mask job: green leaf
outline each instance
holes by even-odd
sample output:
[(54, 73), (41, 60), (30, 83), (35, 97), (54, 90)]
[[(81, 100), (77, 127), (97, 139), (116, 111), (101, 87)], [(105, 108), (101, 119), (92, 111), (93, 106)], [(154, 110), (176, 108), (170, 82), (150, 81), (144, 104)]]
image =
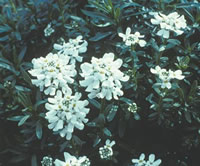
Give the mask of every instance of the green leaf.
[(30, 116), (31, 115), (26, 115), (19, 121), (18, 126), (19, 126), (23, 125)]
[(108, 136), (109, 137), (113, 136), (112, 135), (112, 134), (109, 129), (105, 128), (103, 130), (104, 134)]
[(0, 37), (0, 42), (3, 42), (8, 40), (9, 38), (9, 36), (7, 35), (3, 37)]
[(92, 18), (93, 19), (98, 19), (103, 20), (109, 22), (113, 24), (115, 24), (115, 22), (111, 19), (105, 15), (101, 13), (88, 11), (86, 10), (81, 9), (82, 12), (86, 15)]
[(112, 105), (112, 107), (109, 112), (109, 113), (106, 118), (107, 118), (107, 121), (110, 122), (113, 120), (117, 112), (118, 108), (118, 106), (116, 105)]
[(32, 166), (38, 166), (37, 162), (37, 158), (35, 154), (33, 156), (32, 154), (31, 165)]
[(21, 120), (23, 116), (15, 116), (7, 118), (7, 120), (16, 121), (20, 121)]
[(38, 106), (39, 106), (47, 102), (47, 99), (43, 100), (41, 100), (37, 101), (33, 108), (35, 109), (33, 110), (37, 110)]
[(97, 135), (95, 141), (94, 139), (93, 147), (95, 147), (101, 142), (101, 138)]
[(32, 86), (32, 82), (30, 77), (27, 72), (26, 72), (22, 66), (20, 66), (20, 70), (24, 80), (31, 86)]
[(97, 101), (94, 99), (88, 99), (89, 102), (94, 106), (99, 109), (101, 108), (101, 104)]
[(18, 63), (20, 64), (22, 61), (24, 57), (27, 50), (27, 46), (24, 46), (21, 51), (18, 57)]
[(132, 104), (133, 102), (133, 101), (125, 97), (121, 97), (120, 100), (128, 104)]
[(85, 142), (86, 141), (82, 141), (78, 136), (74, 135), (73, 134), (73, 139), (77, 145), (82, 146)]
[(19, 85), (15, 85), (16, 90), (21, 91), (28, 92), (32, 91), (30, 89)]
[(189, 113), (186, 109), (186, 111), (184, 111), (185, 119), (186, 117), (187, 122), (191, 123), (192, 122), (191, 117), (190, 111)]
[(98, 41), (105, 38), (110, 35), (114, 33), (112, 32), (107, 32), (103, 33), (101, 32), (97, 32), (95, 36), (90, 38), (89, 37), (89, 41)]
[(0, 68), (3, 68), (8, 70), (12, 72), (16, 75), (18, 76), (19, 74), (19, 72), (14, 69), (14, 67), (8, 64), (1, 62), (0, 63)]
[(0, 26), (0, 33), (9, 32), (11, 29), (12, 31), (12, 28), (6, 24), (4, 26)]
[(36, 135), (38, 139), (41, 139), (42, 137), (43, 129), (42, 131), (42, 126), (40, 122), (40, 121), (39, 119), (36, 123)]

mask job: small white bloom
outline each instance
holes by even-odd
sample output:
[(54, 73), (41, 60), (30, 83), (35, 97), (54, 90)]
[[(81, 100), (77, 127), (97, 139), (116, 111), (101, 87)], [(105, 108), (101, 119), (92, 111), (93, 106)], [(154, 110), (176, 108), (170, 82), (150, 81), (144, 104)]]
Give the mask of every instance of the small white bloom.
[(182, 71), (180, 70), (173, 71), (169, 70), (169, 74), (172, 79), (176, 79), (181, 80), (185, 78), (186, 77), (182, 75)]
[(44, 156), (41, 162), (42, 166), (53, 166), (53, 159), (52, 158), (48, 156)]
[(81, 156), (83, 157), (79, 157), (79, 160), (78, 158), (80, 165), (81, 166), (90, 166), (90, 164), (91, 164), (89, 159), (85, 156)]
[(155, 11), (152, 15), (155, 17), (151, 19), (151, 23), (155, 25), (160, 25), (160, 29), (161, 28), (157, 33), (158, 36), (162, 36), (164, 38), (169, 38), (170, 32), (171, 31), (175, 32), (177, 36), (178, 35), (181, 35), (184, 31), (182, 30), (187, 28), (187, 26), (186, 21), (183, 15), (181, 16), (176, 12), (170, 13), (169, 15), (165, 15), (161, 13), (155, 13)]
[(107, 139), (104, 146), (99, 148), (99, 152), (101, 159), (110, 160), (113, 155), (113, 153), (112, 146), (115, 145), (115, 141), (111, 141), (108, 139)]
[(146, 45), (146, 41), (141, 39), (142, 38), (144, 38), (144, 35), (140, 35), (140, 33), (138, 32), (133, 33), (135, 34), (131, 34), (131, 28), (129, 27), (127, 27), (126, 32), (125, 34), (121, 33), (117, 34), (121, 37), (122, 37), (122, 38), (125, 43), (125, 45), (129, 46), (133, 45), (138, 44), (141, 46), (139, 47), (144, 47)]
[(63, 54), (70, 57), (70, 63), (73, 64), (77, 61), (81, 63), (83, 58), (78, 54), (85, 53), (87, 51), (87, 47), (88, 45), (87, 41), (82, 39), (84, 37), (80, 36), (77, 36), (76, 39), (69, 39), (69, 42), (65, 43), (64, 41), (63, 44), (54, 44), (54, 49), (58, 51), (59, 54)]
[(75, 65), (70, 65), (68, 64), (69, 60), (69, 56), (64, 56), (61, 54), (54, 54), (50, 53), (45, 57), (46, 58), (42, 57), (35, 59), (35, 57), (32, 61), (33, 65), (33, 69), (28, 71), (32, 76), (36, 77), (36, 79), (32, 79), (32, 84), (33, 84), (40, 88), (40, 92), (44, 90), (45, 95), (55, 95), (55, 94), (58, 89), (62, 89), (63, 93), (65, 91), (69, 91), (70, 89), (68, 85), (68, 84), (72, 84), (74, 81), (73, 77), (77, 74), (76, 70), (75, 69)]
[(161, 163), (161, 159), (155, 160), (155, 155), (154, 154), (150, 154), (149, 156), (149, 160), (146, 162), (146, 166), (159, 166)]
[(88, 95), (89, 98), (96, 98), (94, 97), (102, 98), (106, 98), (107, 100), (111, 100), (113, 96), (114, 99), (118, 99), (118, 96), (122, 96), (123, 95), (123, 91), (121, 90), (122, 86), (120, 81), (124, 82), (128, 81), (129, 77), (124, 75), (119, 69), (120, 68), (122, 64), (122, 60), (120, 59), (114, 60), (114, 54), (112, 53), (107, 53), (105, 54), (104, 54), (103, 58), (98, 59), (94, 57), (91, 59), (91, 63), (82, 63), (80, 67), (82, 71), (81, 76), (84, 77), (84, 80), (80, 81), (80, 85), (84, 87), (87, 87), (85, 92), (91, 92)]
[(44, 30), (44, 34), (46, 37), (51, 35), (55, 30), (51, 27), (51, 23), (50, 22)]
[(158, 76), (160, 80), (161, 81), (157, 84), (160, 84), (162, 89), (166, 88), (171, 89), (172, 86), (170, 81), (172, 80), (170, 79), (176, 79), (180, 80), (184, 79), (185, 76), (182, 75), (182, 71), (180, 70), (176, 70), (175, 72), (171, 70), (167, 71), (166, 69), (162, 69), (158, 66), (156, 66), (154, 70), (153, 68), (150, 69), (151, 73), (158, 75)]
[(133, 104), (129, 104), (128, 111), (133, 112), (131, 113), (135, 113), (136, 112), (138, 108), (136, 103), (131, 103)]
[(146, 154), (142, 153), (139, 158), (140, 159), (132, 159), (132, 163), (137, 164), (137, 166), (144, 166), (146, 163), (145, 159), (145, 155)]
[[(77, 164), (78, 160), (75, 156), (70, 155), (68, 152), (64, 152), (64, 155), (65, 161), (62, 161), (58, 159), (56, 159), (54, 163), (55, 165), (56, 166), (76, 166), (75, 164), (76, 162)], [(80, 166), (78, 164), (77, 166)]]
[(81, 96), (81, 93), (77, 93), (73, 96), (71, 91), (69, 91), (63, 95), (61, 91), (59, 89), (54, 97), (55, 98), (48, 98), (48, 103), (45, 104), (45, 107), (48, 111), (45, 118), (47, 119), (49, 123), (48, 128), (53, 130), (54, 131), (59, 131), (59, 133), (61, 137), (65, 137), (66, 135), (66, 139), (69, 140), (71, 139), (74, 128), (78, 128), (79, 130), (83, 130), (84, 126), (85, 125), (83, 124), (88, 122), (88, 120), (85, 116), (89, 113), (89, 109), (84, 107), (88, 105), (88, 101), (86, 100), (80, 100)]

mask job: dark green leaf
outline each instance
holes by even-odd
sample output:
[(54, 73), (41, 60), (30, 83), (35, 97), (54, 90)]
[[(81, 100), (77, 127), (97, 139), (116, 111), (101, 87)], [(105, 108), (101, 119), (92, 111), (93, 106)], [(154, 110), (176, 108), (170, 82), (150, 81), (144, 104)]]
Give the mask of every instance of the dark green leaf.
[(19, 121), (18, 126), (19, 126), (23, 125), (30, 116), (31, 115), (26, 115)]
[(24, 117), (22, 116), (14, 116), (6, 119), (9, 119), (7, 120), (15, 121), (19, 121)]
[(3, 37), (0, 37), (0, 42), (3, 42), (8, 40), (9, 38), (9, 36), (7, 35)]
[(4, 26), (0, 26), (0, 33), (2, 33), (7, 32), (11, 30), (11, 27), (6, 24)]
[(192, 122), (191, 118), (191, 114), (187, 111), (184, 111), (185, 119), (186, 117), (187, 122), (191, 123)]
[(8, 64), (1, 62), (0, 63), (0, 68), (3, 68), (8, 70), (12, 72), (16, 75), (19, 75), (19, 72), (14, 69), (14, 67)]
[(94, 139), (93, 147), (95, 147), (100, 143), (101, 139), (97, 134), (95, 141)]
[(112, 135), (112, 134), (109, 129), (105, 128), (103, 130), (104, 134), (108, 136), (109, 137), (113, 136)]
[(90, 38), (89, 37), (89, 41), (98, 41), (112, 34), (114, 32), (104, 32), (106, 33), (97, 32), (95, 36)]
[(38, 166), (37, 162), (37, 158), (35, 154), (33, 156), (32, 154), (31, 165), (32, 166)]
[(94, 106), (99, 109), (101, 108), (101, 104), (97, 101), (94, 99), (88, 99), (89, 102)]
[(42, 137), (43, 132), (42, 127), (42, 123), (41, 125), (40, 121), (39, 119), (36, 123), (36, 135), (38, 139), (41, 139)]
[(18, 57), (18, 59), (19, 65), (21, 63), (25, 55), (27, 48), (28, 47), (24, 46), (21, 51)]
[(108, 122), (111, 122), (114, 118), (117, 112), (118, 108), (118, 106), (116, 105), (112, 105), (112, 107), (109, 112), (106, 118), (107, 118)]

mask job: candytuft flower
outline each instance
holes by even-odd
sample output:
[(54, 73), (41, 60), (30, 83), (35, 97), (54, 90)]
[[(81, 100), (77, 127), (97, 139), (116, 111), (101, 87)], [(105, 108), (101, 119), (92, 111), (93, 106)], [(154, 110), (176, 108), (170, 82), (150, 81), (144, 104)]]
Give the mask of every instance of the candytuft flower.
[(84, 80), (80, 81), (80, 85), (84, 87), (87, 87), (85, 92), (90, 92), (88, 96), (90, 98), (96, 98), (94, 97), (102, 98), (106, 98), (107, 100), (111, 100), (113, 96), (115, 98), (113, 99), (118, 99), (118, 96), (122, 96), (123, 95), (123, 91), (121, 90), (122, 86), (120, 81), (124, 82), (128, 81), (129, 77), (124, 75), (119, 69), (120, 68), (122, 64), (122, 60), (120, 59), (114, 60), (114, 54), (112, 53), (105, 53), (103, 57), (103, 58), (98, 59), (94, 57), (92, 58), (91, 63), (84, 63), (80, 66), (82, 71), (81, 76), (84, 77)]
[(129, 46), (133, 45), (138, 44), (141, 46), (139, 47), (144, 47), (146, 45), (146, 41), (141, 39), (144, 38), (144, 35), (140, 35), (140, 33), (138, 32), (133, 33), (135, 34), (131, 34), (131, 28), (129, 27), (127, 27), (126, 32), (125, 34), (121, 33), (118, 33), (119, 36), (122, 37), (122, 38), (125, 43), (125, 45)]
[(147, 162), (145, 159), (145, 155), (146, 154), (142, 153), (139, 158), (140, 159), (132, 159), (132, 163), (136, 164), (136, 166), (159, 166), (161, 163), (161, 159), (159, 159), (155, 161), (155, 155), (154, 154), (150, 154)]
[(111, 141), (108, 139), (107, 139), (104, 146), (99, 148), (99, 152), (100, 156), (101, 159), (110, 160), (113, 155), (113, 153), (112, 146), (115, 145), (115, 141)]
[(54, 49), (58, 51), (58, 54), (63, 54), (70, 57), (70, 63), (73, 64), (77, 61), (80, 62), (82, 62), (83, 57), (79, 56), (79, 54), (84, 53), (88, 50), (87, 49), (88, 44), (86, 40), (83, 40), (83, 38), (80, 34), (80, 36), (77, 36), (76, 39), (69, 39), (69, 42), (65, 43), (64, 41), (63, 44), (54, 44)]
[(53, 166), (53, 159), (52, 158), (48, 156), (44, 156), (41, 162), (42, 166)]
[(51, 27), (51, 23), (50, 22), (44, 30), (44, 34), (46, 37), (51, 35), (55, 30)]
[(68, 84), (72, 84), (74, 81), (73, 77), (77, 74), (76, 70), (74, 65), (67, 64), (69, 63), (69, 57), (61, 54), (54, 54), (50, 53), (45, 57), (46, 58), (42, 57), (35, 59), (35, 57), (32, 61), (33, 65), (33, 69), (28, 71), (32, 76), (36, 77), (36, 79), (32, 79), (32, 84), (33, 84), (40, 88), (40, 92), (44, 90), (45, 95), (55, 95), (55, 94), (58, 89), (62, 89), (63, 92), (71, 90), (70, 89), (68, 85)]
[(89, 122), (86, 116), (89, 112), (89, 108), (85, 108), (88, 104), (88, 100), (80, 100), (81, 96), (81, 93), (77, 93), (73, 96), (71, 91), (66, 92), (68, 93), (63, 94), (59, 89), (56, 94), (57, 95), (52, 98), (48, 98), (48, 103), (45, 104), (45, 107), (48, 111), (45, 118), (47, 119), (49, 123), (48, 128), (53, 130), (54, 131), (58, 131), (61, 137), (65, 137), (66, 135), (66, 139), (69, 140), (72, 138), (72, 134), (74, 130), (74, 128), (78, 128), (79, 130), (83, 130), (84, 126), (84, 122), (85, 123)]
[(56, 159), (54, 163), (55, 165), (56, 166), (90, 166), (90, 160), (85, 156), (80, 157), (78, 158), (74, 156), (73, 156), (67, 152), (64, 152), (64, 155), (65, 161), (62, 161), (58, 159)]
[(182, 75), (182, 71), (180, 70), (173, 71), (171, 70), (167, 71), (166, 69), (161, 69), (160, 66), (156, 66), (154, 70), (153, 68), (150, 69), (151, 73), (152, 73), (158, 76), (160, 80), (161, 81), (157, 84), (160, 84), (162, 89), (166, 88), (170, 89), (172, 86), (171, 87), (171, 82), (169, 82), (173, 79), (177, 79), (180, 80), (184, 79), (185, 76)]
[(181, 17), (177, 12), (170, 13), (169, 15), (165, 15), (161, 13), (160, 13), (155, 12), (151, 14), (155, 17), (151, 19), (151, 23), (155, 25), (160, 25), (160, 29), (161, 28), (157, 33), (158, 36), (162, 36), (164, 38), (169, 38), (170, 32), (171, 31), (175, 32), (176, 35), (180, 35), (184, 32), (183, 29), (185, 29), (187, 26), (186, 21), (183, 14)]

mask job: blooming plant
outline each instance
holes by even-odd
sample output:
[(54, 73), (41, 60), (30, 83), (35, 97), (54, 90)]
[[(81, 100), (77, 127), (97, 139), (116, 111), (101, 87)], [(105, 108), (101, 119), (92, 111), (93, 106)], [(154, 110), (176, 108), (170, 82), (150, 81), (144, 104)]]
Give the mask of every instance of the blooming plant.
[(151, 19), (151, 23), (156, 25), (160, 25), (161, 31), (160, 29), (157, 33), (158, 36), (163, 36), (161, 37), (166, 38), (168, 39), (170, 35), (170, 31), (174, 31), (177, 36), (182, 34), (184, 32), (183, 29), (185, 29), (187, 26), (186, 21), (184, 15), (180, 16), (177, 12), (173, 12), (168, 15), (167, 15), (160, 13), (154, 12), (156, 13), (152, 13), (154, 17), (155, 18)]
[[(198, 37), (200, 33), (200, 13), (199, 0), (154, 0), (150, 1), (132, 0), (89, 0), (85, 1), (65, 0), (0, 0), (0, 142), (0, 166), (97, 166), (101, 165), (110, 166), (200, 166), (200, 160), (198, 156), (200, 152), (200, 114), (199, 110), (200, 100), (200, 70), (199, 63), (200, 41)], [(145, 159), (145, 153), (149, 155)]]
[(122, 64), (122, 60), (118, 59), (114, 61), (114, 56), (116, 56), (112, 53), (105, 53), (103, 57), (103, 58), (98, 59), (93, 57), (91, 61), (91, 65), (90, 63), (83, 63), (81, 66), (82, 71), (81, 76), (85, 78), (85, 80), (81, 81), (80, 80), (80, 85), (84, 87), (87, 87), (85, 92), (90, 92), (88, 96), (90, 98), (96, 98), (94, 97), (103, 98), (107, 98), (105, 99), (110, 100), (113, 98), (118, 100), (118, 96), (122, 96), (123, 95), (123, 91), (121, 90), (122, 86), (120, 81), (124, 81), (122, 82), (128, 81), (129, 77), (124, 75), (119, 69), (120, 68)]

